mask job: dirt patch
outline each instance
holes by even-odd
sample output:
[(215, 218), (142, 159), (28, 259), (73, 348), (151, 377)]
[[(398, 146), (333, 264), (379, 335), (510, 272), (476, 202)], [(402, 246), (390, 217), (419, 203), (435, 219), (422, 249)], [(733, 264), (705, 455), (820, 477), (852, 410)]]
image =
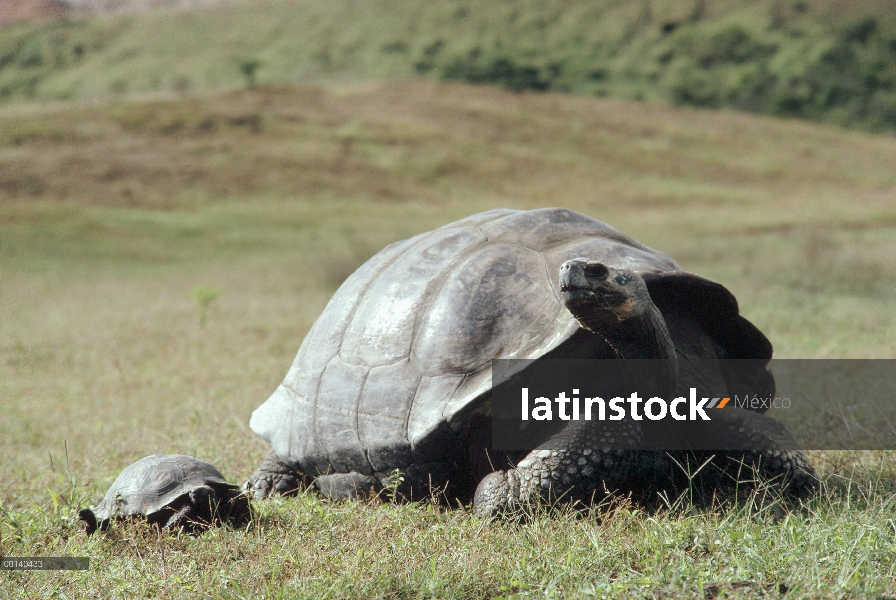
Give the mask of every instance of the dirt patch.
[(0, 5), (0, 26), (20, 21), (30, 21), (56, 18), (66, 13), (69, 7), (61, 0), (4, 0)]
[(188, 8), (214, 5), (235, 0), (1, 0), (0, 5), (0, 27), (22, 21), (33, 21), (54, 19), (64, 16), (76, 16), (107, 12), (138, 12), (159, 7)]

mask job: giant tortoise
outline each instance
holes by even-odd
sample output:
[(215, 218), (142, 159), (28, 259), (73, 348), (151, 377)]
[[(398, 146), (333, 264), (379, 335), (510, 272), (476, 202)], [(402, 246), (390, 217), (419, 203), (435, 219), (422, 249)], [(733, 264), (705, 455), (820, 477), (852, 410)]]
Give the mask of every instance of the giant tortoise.
[[(492, 359), (553, 357), (667, 359), (674, 389), (687, 389), (699, 375), (687, 367), (695, 358), (753, 358), (754, 372), (716, 373), (728, 391), (774, 392), (774, 380), (764, 367), (773, 354), (771, 344), (759, 330), (739, 314), (736, 298), (722, 285), (682, 270), (671, 258), (590, 217), (560, 207), (527, 211), (491, 210), (390, 245), (366, 262), (342, 284), (305, 338), (283, 383), (251, 416), (251, 429), (270, 443), (273, 449), (245, 486), (257, 499), (314, 484), (325, 496), (336, 499), (371, 493), (390, 485), (408, 497), (423, 497), (437, 489), (463, 501), (472, 499), (476, 514), (488, 515), (547, 496), (585, 502), (599, 492), (624, 492), (674, 478), (674, 456), (597, 448), (595, 422), (574, 421), (551, 438), (518, 454), (491, 452), (489, 424)], [(756, 448), (722, 458), (762, 470), (764, 475), (783, 478), (785, 489), (798, 495), (812, 489), (816, 478), (808, 460), (778, 423), (759, 413), (738, 409), (724, 411), (733, 435), (748, 436)]]

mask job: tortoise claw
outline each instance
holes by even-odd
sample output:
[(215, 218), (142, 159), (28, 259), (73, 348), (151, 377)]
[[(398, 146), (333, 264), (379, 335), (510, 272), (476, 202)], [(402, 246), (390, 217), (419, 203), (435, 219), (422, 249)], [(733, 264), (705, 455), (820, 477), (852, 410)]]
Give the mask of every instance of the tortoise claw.
[(310, 482), (305, 474), (280, 459), (272, 450), (256, 471), (244, 484), (246, 495), (258, 499), (263, 499), (275, 494), (286, 495), (294, 495), (308, 486)]

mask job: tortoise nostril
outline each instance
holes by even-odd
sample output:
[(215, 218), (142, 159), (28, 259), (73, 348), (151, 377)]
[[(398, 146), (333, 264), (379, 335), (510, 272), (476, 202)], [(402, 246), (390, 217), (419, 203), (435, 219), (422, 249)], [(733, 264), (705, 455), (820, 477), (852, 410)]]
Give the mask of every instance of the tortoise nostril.
[(586, 277), (591, 280), (597, 281), (601, 281), (607, 278), (609, 274), (608, 269), (603, 264), (597, 263), (591, 263), (584, 267), (583, 271)]

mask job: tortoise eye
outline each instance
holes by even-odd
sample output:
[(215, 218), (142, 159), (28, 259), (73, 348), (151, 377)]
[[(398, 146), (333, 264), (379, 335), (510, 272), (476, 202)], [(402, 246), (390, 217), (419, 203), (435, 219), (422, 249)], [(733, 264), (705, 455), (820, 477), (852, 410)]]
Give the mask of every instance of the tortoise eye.
[(607, 268), (603, 265), (599, 263), (591, 263), (584, 267), (583, 271), (586, 277), (591, 280), (600, 281), (606, 279), (609, 273)]

